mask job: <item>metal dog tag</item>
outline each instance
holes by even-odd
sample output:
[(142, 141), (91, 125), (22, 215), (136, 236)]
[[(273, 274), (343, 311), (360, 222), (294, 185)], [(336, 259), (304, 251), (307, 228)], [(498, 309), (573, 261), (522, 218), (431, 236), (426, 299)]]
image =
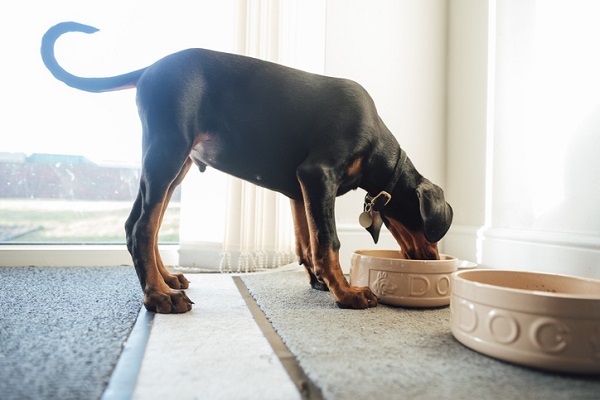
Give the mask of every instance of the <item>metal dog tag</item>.
[(373, 221), (372, 217), (371, 217), (370, 213), (366, 212), (362, 212), (359, 216), (359, 224), (364, 228), (368, 228), (372, 225)]

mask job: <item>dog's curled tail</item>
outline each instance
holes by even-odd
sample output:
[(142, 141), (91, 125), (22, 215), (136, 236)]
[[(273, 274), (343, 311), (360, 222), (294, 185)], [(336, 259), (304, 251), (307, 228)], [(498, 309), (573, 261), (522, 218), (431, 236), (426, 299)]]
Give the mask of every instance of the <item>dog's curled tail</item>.
[(125, 74), (112, 77), (94, 78), (78, 77), (68, 72), (59, 65), (55, 57), (54, 50), (54, 46), (57, 39), (66, 32), (79, 32), (89, 34), (95, 33), (99, 30), (90, 26), (74, 22), (62, 22), (50, 28), (42, 38), (41, 51), (42, 59), (45, 65), (55, 78), (74, 88), (85, 91), (92, 92), (102, 92), (133, 88), (145, 69), (138, 70)]

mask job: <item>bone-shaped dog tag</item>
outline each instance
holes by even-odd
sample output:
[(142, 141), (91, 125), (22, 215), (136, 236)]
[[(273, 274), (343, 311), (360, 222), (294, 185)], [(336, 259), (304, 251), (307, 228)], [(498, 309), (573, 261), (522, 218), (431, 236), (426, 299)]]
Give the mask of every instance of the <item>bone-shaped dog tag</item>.
[(372, 225), (373, 221), (372, 217), (371, 217), (370, 213), (366, 212), (362, 212), (359, 216), (359, 224), (364, 228), (368, 228)]

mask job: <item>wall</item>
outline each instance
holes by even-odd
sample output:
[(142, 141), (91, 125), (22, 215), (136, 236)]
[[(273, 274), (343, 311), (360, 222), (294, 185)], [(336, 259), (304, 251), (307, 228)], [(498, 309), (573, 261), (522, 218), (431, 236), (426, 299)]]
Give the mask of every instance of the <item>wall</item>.
[(594, 1), (524, 1), (480, 2), (473, 0), (452, 0), (450, 8), (450, 47), (448, 113), (448, 178), (449, 194), (457, 212), (457, 218), (446, 242), (449, 253), (476, 260), (488, 267), (547, 271), (598, 278), (600, 274), (600, 211), (597, 206), (600, 200), (599, 169), (596, 159), (600, 146), (600, 103), (597, 97), (600, 87), (600, 59), (592, 49), (600, 32), (593, 18), (600, 10)]

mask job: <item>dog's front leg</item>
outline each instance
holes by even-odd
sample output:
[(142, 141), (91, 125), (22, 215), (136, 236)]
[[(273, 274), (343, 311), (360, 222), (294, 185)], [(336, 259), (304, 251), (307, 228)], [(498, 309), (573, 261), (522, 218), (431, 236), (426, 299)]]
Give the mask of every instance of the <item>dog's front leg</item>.
[(376, 306), (378, 299), (368, 287), (357, 287), (349, 285), (343, 274), (339, 260), (339, 252), (340, 244), (336, 231), (334, 209), (337, 187), (334, 177), (327, 168), (314, 164), (304, 164), (298, 168), (297, 174), (302, 190), (305, 209), (305, 214), (310, 240), (310, 253), (312, 257), (312, 269), (317, 281), (325, 283), (333, 295), (335, 300), (339, 307), (344, 308), (363, 309)]
[(291, 199), (291, 206), (295, 232), (296, 244), (296, 252), (300, 264), (304, 266), (307, 272), (310, 284), (313, 289), (325, 291), (329, 290), (326, 284), (318, 279), (317, 278), (314, 271), (312, 252), (310, 242), (310, 234), (306, 212), (305, 203), (301, 200)]

